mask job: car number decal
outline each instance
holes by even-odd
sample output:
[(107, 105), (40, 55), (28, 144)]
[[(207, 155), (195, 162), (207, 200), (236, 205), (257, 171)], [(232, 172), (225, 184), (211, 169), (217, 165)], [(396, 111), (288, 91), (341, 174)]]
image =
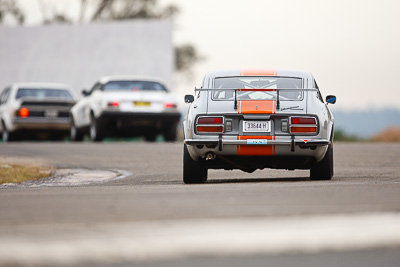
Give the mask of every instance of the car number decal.
[(247, 142), (248, 145), (267, 145), (268, 143), (269, 142), (265, 139), (248, 139)]

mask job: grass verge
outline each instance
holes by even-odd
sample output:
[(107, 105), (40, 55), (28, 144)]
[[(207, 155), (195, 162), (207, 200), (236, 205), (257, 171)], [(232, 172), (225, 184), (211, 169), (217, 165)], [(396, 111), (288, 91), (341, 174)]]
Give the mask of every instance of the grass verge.
[(40, 167), (32, 166), (14, 165), (4, 164), (0, 164), (0, 184), (7, 183), (20, 183), (26, 181), (31, 181), (49, 177), (51, 173), (51, 170)]

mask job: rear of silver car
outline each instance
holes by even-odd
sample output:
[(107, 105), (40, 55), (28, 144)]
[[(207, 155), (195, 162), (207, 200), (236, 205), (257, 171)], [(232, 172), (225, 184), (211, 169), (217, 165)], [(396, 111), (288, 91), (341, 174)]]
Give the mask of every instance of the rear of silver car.
[[(274, 86), (265, 86), (266, 80), (251, 78), (261, 86), (255, 86), (244, 89), (227, 88), (218, 86), (218, 81), (214, 81), (214, 88), (208, 89), (198, 89), (198, 97), (193, 107), (189, 109), (187, 120), (184, 124), (185, 130), (185, 149), (190, 157), (187, 161), (188, 165), (197, 165), (189, 163), (191, 159), (204, 169), (240, 169), (247, 172), (252, 172), (257, 169), (269, 168), (286, 169), (311, 169), (324, 159), (332, 143), (333, 131), (332, 117), (329, 111), (319, 98), (319, 92), (316, 88), (304, 89), (300, 84), (285, 88)], [(333, 175), (319, 176), (315, 179), (330, 179)], [(187, 177), (186, 182), (190, 183), (191, 178)], [(237, 86), (244, 87), (243, 83)], [(235, 80), (231, 78), (230, 83)]]

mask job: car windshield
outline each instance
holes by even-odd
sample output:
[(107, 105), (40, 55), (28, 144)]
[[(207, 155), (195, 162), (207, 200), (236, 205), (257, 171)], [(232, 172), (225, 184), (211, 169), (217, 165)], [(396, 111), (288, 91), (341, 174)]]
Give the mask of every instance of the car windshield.
[(73, 99), (73, 98), (69, 91), (67, 90), (54, 89), (42, 88), (19, 88), (16, 95), (16, 99), (25, 98), (35, 98), (39, 99), (52, 98)]
[[(303, 100), (303, 92), (300, 90), (292, 90), (294, 89), (302, 89), (302, 78), (281, 77), (269, 76), (251, 77), (245, 76), (247, 77), (233, 77), (215, 78), (214, 83), (214, 89), (272, 89), (269, 91), (252, 91), (248, 90), (244, 91), (237, 90), (237, 100), (277, 100), (277, 92), (273, 89), (283, 89), (279, 91), (279, 100)], [(234, 90), (214, 90), (212, 96), (213, 100), (234, 100)]]
[(105, 91), (118, 90), (126, 90), (130, 91), (143, 90), (162, 91), (166, 91), (166, 89), (164, 86), (157, 82), (147, 81), (112, 81), (105, 84), (102, 89)]

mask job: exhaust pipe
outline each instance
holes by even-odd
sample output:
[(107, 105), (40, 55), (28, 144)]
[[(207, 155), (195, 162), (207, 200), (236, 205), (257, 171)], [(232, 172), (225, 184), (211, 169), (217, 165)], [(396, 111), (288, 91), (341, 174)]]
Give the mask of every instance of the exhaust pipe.
[(210, 152), (208, 152), (205, 157), (206, 161), (211, 160), (215, 160), (216, 156), (214, 153)]

